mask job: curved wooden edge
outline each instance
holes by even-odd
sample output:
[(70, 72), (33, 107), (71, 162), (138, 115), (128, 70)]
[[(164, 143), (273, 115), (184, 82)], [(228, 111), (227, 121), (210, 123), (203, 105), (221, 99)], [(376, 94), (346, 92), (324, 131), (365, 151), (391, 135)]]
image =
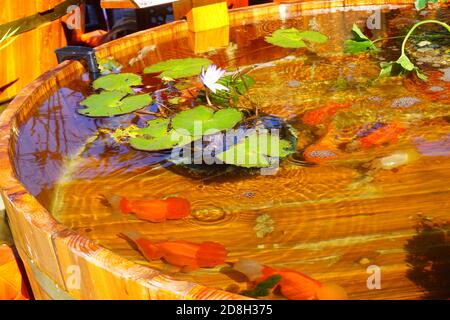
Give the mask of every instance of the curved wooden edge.
[[(53, 217), (26, 189), (16, 177), (11, 152), (14, 148), (18, 133), (17, 120), (27, 116), (35, 105), (73, 79), (82, 76), (86, 69), (78, 62), (67, 61), (44, 74), (25, 88), (10, 104), (0, 117), (0, 189), (8, 214), (17, 248), (25, 263), (34, 291), (38, 298), (52, 298), (33, 278), (32, 267), (25, 262), (29, 261), (56, 284), (55, 285), (77, 299), (245, 299), (245, 297), (184, 281), (178, 281), (155, 270), (132, 262), (115, 254), (73, 231), (56, 221)], [(153, 43), (163, 37), (172, 38), (177, 31), (186, 30), (188, 24), (184, 21), (178, 21), (147, 31), (143, 31), (98, 47), (97, 54), (102, 58), (119, 52), (123, 56), (136, 52), (136, 45), (145, 46)], [(285, 4), (266, 4), (252, 7), (235, 9), (230, 12), (230, 24), (235, 25), (245, 23), (246, 19), (261, 18), (265, 16), (280, 16), (280, 9), (289, 12), (356, 5), (357, 0), (347, 1), (317, 2), (316, 1)], [(409, 4), (414, 1), (400, 0), (391, 1), (375, 1), (375, 4)]]
[(50, 213), (32, 196), (15, 176), (10, 150), (14, 147), (18, 132), (17, 119), (26, 116), (32, 109), (37, 101), (41, 101), (46, 95), (67, 84), (69, 80), (83, 75), (86, 69), (78, 62), (66, 61), (54, 69), (44, 74), (25, 88), (11, 103), (0, 118), (0, 177), (0, 189), (8, 214), (17, 248), (25, 263), (27, 271), (32, 279), (32, 286), (37, 292), (44, 291), (40, 296), (46, 297), (45, 288), (40, 287), (34, 278), (31, 264), (27, 264), (28, 260), (58, 286), (75, 298), (82, 299), (238, 299), (245, 298), (226, 292), (208, 288), (197, 284), (176, 280), (148, 267), (142, 266), (125, 259), (98, 245), (93, 241), (85, 238), (56, 221)]

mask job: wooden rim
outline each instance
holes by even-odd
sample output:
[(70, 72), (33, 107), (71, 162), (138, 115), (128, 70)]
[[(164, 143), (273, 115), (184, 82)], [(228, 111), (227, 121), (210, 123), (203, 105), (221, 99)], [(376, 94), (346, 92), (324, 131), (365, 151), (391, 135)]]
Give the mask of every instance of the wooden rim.
[[(176, 280), (153, 269), (130, 261), (100, 246), (56, 221), (51, 214), (33, 197), (16, 177), (11, 152), (14, 148), (18, 134), (17, 116), (25, 116), (45, 94), (52, 93), (69, 79), (82, 76), (86, 69), (78, 62), (74, 61), (67, 61), (45, 73), (22, 90), (10, 104), (0, 117), (0, 190), (12, 224), (21, 230), (12, 229), (18, 251), (22, 257), (35, 263), (37, 268), (49, 276), (59, 288), (71, 293), (76, 291), (68, 286), (66, 277), (61, 269), (63, 265), (77, 264), (81, 260), (102, 270), (113, 278), (125, 279), (128, 296), (135, 299), (145, 297), (152, 299), (244, 299), (245, 297), (190, 282)], [(353, 0), (349, 1), (310, 2), (267, 4), (237, 9), (230, 11), (230, 25), (242, 24), (244, 20), (279, 15), (281, 5), (289, 12), (335, 8), (344, 8), (350, 6), (361, 6), (361, 1)], [(166, 32), (172, 30), (186, 31), (187, 21), (177, 21), (150, 30), (139, 32), (103, 45), (97, 48), (98, 57), (106, 57), (111, 55), (111, 49), (119, 46), (124, 55), (128, 49), (136, 52), (136, 42), (142, 46), (151, 44), (163, 36), (171, 36)], [(384, 1), (372, 0), (371, 5), (390, 4), (411, 4), (412, 0), (388, 0)], [(32, 250), (28, 245), (31, 235), (37, 244)], [(54, 262), (51, 266), (43, 262), (44, 255)], [(370, 2), (363, 1), (363, 6)], [(258, 7), (258, 13), (253, 12)], [(148, 291), (142, 295), (142, 290)]]

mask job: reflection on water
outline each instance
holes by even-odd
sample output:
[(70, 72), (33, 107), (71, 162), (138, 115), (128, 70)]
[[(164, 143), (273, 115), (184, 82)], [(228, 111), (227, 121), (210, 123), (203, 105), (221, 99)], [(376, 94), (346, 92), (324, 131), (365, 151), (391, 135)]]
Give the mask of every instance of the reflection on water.
[(411, 266), (407, 273), (408, 277), (424, 290), (426, 299), (450, 299), (450, 279), (448, 275), (450, 268), (450, 222), (431, 221), (424, 217), (420, 217), (416, 227), (417, 233), (405, 246), (408, 253), (406, 261)]
[[(133, 123), (142, 125), (153, 116), (136, 114), (106, 119), (91, 119), (77, 114), (78, 102), (90, 93), (89, 83), (83, 82), (76, 87), (62, 89), (47, 99), (21, 126), (15, 158), (17, 172), (22, 182), (59, 220), (125, 257), (167, 272), (167, 265), (159, 261), (148, 262), (117, 234), (125, 230), (136, 230), (156, 240), (177, 239), (192, 241), (217, 241), (228, 247), (230, 263), (243, 257), (252, 258), (275, 267), (287, 267), (307, 273), (322, 281), (335, 282), (346, 288), (352, 298), (417, 298), (421, 291), (406, 277), (405, 242), (415, 235), (413, 215), (417, 213), (444, 219), (449, 219), (450, 165), (449, 151), (450, 111), (445, 90), (439, 97), (427, 93), (428, 88), (396, 78), (377, 80), (380, 60), (396, 58), (399, 52), (399, 40), (385, 41), (381, 57), (343, 55), (343, 44), (354, 22), (364, 22), (372, 12), (354, 10), (350, 11), (301, 16), (235, 27), (230, 32), (228, 46), (201, 54), (224, 67), (255, 66), (251, 74), (256, 81), (249, 94), (260, 106), (262, 112), (280, 117), (298, 130), (297, 153), (283, 162), (275, 176), (219, 172), (215, 175), (194, 180), (166, 163), (167, 153), (152, 153), (137, 151), (114, 141), (101, 128), (113, 129)], [(177, 196), (190, 200), (192, 215), (182, 220), (153, 224), (114, 214), (105, 198), (112, 194), (141, 199)], [(296, 50), (274, 47), (264, 41), (264, 36), (279, 28), (292, 26), (320, 31), (330, 37), (326, 44)], [(372, 30), (374, 38), (401, 34), (417, 20), (437, 16), (442, 20), (449, 21), (449, 9), (431, 11), (424, 17), (411, 10), (383, 10), (381, 30)], [(138, 71), (157, 60), (192, 56), (194, 48), (187, 33), (178, 39), (160, 45), (142, 60), (129, 66), (128, 61), (119, 61), (126, 66), (124, 71)], [(234, 284), (233, 279), (213, 268), (184, 274), (178, 272), (175, 277), (198, 282), (222, 289)], [(367, 290), (366, 261), (383, 267), (384, 290)], [(424, 70), (437, 69), (432, 64), (439, 60), (439, 69), (450, 65), (450, 60), (439, 52), (436, 60), (421, 63)], [(143, 79), (152, 91), (163, 88), (163, 84), (147, 76)], [(448, 41), (444, 38), (437, 45), (448, 50)], [(372, 135), (380, 130), (386, 134), (381, 140)], [(261, 219), (271, 222), (268, 228), (261, 226)], [(432, 27), (425, 30), (441, 31)]]

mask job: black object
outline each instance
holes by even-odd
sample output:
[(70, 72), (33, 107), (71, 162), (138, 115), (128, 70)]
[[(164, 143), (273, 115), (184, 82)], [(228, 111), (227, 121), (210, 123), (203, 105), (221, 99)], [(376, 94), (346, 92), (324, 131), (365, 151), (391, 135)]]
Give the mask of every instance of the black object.
[(100, 71), (98, 65), (95, 54), (95, 50), (92, 48), (80, 46), (68, 46), (54, 50), (57, 57), (58, 63), (60, 63), (66, 60), (73, 60), (84, 61), (89, 71), (90, 76), (93, 80), (97, 79), (100, 75)]

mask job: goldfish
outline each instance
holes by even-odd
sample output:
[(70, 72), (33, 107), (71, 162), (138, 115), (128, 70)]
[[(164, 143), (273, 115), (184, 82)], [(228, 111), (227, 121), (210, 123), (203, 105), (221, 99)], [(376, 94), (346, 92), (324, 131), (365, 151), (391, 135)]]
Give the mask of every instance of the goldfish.
[(262, 282), (272, 276), (277, 275), (281, 276), (280, 280), (276, 285), (274, 289), (279, 288), (282, 295), (286, 298), (290, 300), (343, 300), (347, 299), (347, 294), (343, 288), (334, 284), (324, 284), (300, 272), (288, 269), (278, 269), (263, 265), (253, 260), (247, 259), (242, 259), (236, 263), (233, 267), (236, 271), (243, 273), (248, 276), (249, 280), (253, 281), (257, 284)]
[(323, 124), (329, 121), (339, 110), (351, 107), (351, 103), (345, 103), (341, 104), (335, 103), (330, 103), (325, 106), (321, 108), (313, 110), (307, 112), (303, 115), (302, 119), (304, 123), (310, 125), (314, 125)]
[(208, 241), (200, 243), (196, 243), (182, 240), (169, 241), (153, 242), (137, 232), (131, 231), (121, 232), (121, 235), (135, 243), (143, 256), (150, 261), (163, 259), (168, 263), (174, 266), (180, 267), (187, 271), (188, 270), (195, 270), (199, 268), (209, 268), (224, 264), (227, 256), (227, 250), (222, 244), (215, 242)]
[(398, 135), (405, 131), (407, 129), (400, 127), (397, 123), (393, 123), (382, 126), (364, 137), (359, 139), (360, 144), (362, 148), (369, 148), (373, 146), (379, 146), (388, 143), (396, 143), (398, 140)]
[(115, 212), (119, 212), (123, 214), (134, 214), (138, 219), (153, 222), (162, 222), (168, 220), (172, 220), (181, 219), (189, 216), (191, 211), (190, 204), (186, 199), (177, 197), (171, 197), (164, 199), (147, 200), (135, 199), (128, 199), (128, 198), (115, 195), (108, 196), (105, 196)]
[(0, 300), (28, 300), (29, 298), (25, 282), (24, 281), (13, 251), (9, 246), (5, 245), (0, 245)]

